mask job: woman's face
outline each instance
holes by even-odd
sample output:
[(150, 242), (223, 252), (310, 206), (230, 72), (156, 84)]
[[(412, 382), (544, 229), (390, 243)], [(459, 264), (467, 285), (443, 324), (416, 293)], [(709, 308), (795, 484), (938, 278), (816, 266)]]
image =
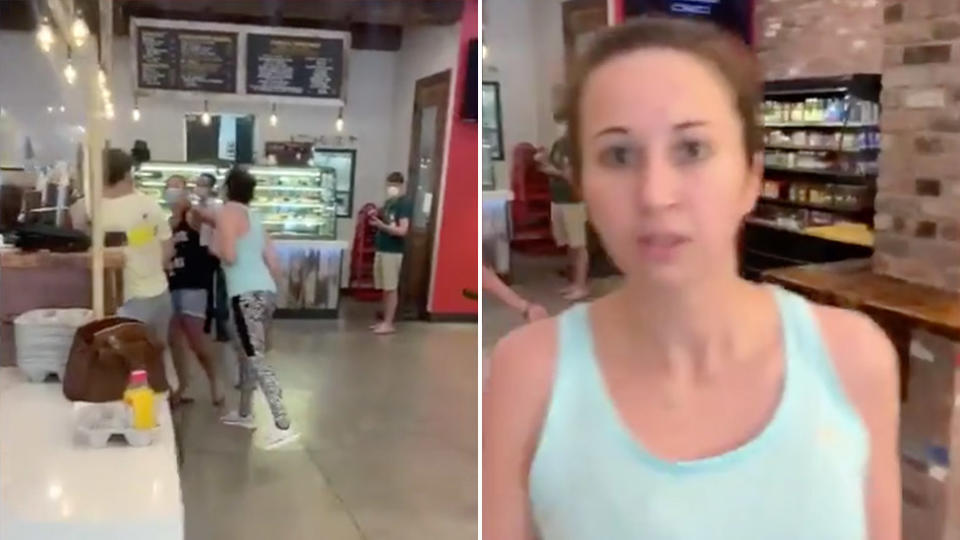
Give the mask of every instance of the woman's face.
[(666, 49), (650, 49), (629, 53), (612, 59), (593, 71), (584, 87), (580, 105), (583, 191), (591, 219), (613, 260), (628, 277), (676, 285), (686, 284), (727, 268), (734, 269), (736, 261), (735, 239), (742, 217), (752, 209), (759, 190), (760, 171), (747, 162), (741, 123), (732, 90), (710, 65), (689, 54)]

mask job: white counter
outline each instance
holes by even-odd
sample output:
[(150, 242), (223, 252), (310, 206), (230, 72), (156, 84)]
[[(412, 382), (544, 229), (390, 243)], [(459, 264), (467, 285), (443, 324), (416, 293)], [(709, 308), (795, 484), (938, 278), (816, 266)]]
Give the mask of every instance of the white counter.
[(165, 399), (158, 400), (158, 421), (162, 429), (160, 441), (143, 449), (116, 445), (100, 449), (77, 447), (73, 441), (73, 404), (64, 399), (60, 384), (29, 384), (17, 368), (0, 368), (0, 538), (7, 540), (71, 539), (76, 540), (183, 540), (184, 521), (175, 442), (170, 411)]

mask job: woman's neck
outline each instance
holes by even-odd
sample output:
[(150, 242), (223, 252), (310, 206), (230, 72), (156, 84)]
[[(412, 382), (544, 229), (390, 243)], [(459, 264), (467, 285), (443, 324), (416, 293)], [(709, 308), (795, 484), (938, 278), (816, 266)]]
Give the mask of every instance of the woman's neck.
[(637, 280), (629, 281), (612, 299), (628, 350), (641, 351), (647, 356), (659, 359), (670, 372), (684, 371), (715, 372), (724, 359), (734, 356), (753, 345), (744, 343), (742, 328), (761, 321), (759, 313), (765, 312), (762, 299), (763, 291), (736, 276), (715, 274), (698, 283), (674, 288)]

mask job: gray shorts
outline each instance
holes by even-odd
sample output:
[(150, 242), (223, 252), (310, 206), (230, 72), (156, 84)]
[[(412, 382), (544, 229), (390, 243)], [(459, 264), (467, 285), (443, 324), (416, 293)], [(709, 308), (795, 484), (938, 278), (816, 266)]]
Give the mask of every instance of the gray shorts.
[(175, 289), (170, 291), (173, 307), (174, 314), (179, 315), (186, 315), (202, 319), (206, 319), (207, 309), (207, 290), (203, 289)]
[(170, 295), (167, 291), (160, 295), (148, 298), (133, 298), (126, 301), (118, 310), (117, 315), (123, 317), (139, 320), (147, 325), (159, 343), (167, 343), (170, 322), (173, 314), (173, 308)]

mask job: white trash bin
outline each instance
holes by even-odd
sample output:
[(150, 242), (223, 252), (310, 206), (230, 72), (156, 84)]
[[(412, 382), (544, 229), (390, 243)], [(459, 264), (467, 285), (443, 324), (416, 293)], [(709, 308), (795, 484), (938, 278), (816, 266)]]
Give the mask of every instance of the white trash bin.
[(14, 320), (15, 332), (16, 360), (18, 365), (31, 382), (42, 382), (51, 374), (57, 375), (62, 381), (71, 346), (77, 329), (94, 320), (92, 310), (80, 308), (72, 309), (43, 309), (33, 310), (20, 315)]

